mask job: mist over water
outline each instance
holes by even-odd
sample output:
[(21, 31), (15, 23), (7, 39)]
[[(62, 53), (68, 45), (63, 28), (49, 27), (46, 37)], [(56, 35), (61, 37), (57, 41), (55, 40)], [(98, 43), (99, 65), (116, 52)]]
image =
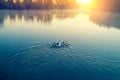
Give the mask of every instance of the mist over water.
[[(119, 39), (120, 31), (120, 22), (119, 24), (120, 18), (120, 13), (118, 12), (96, 12), (76, 10), (38, 10), (40, 11), (34, 10), (18, 10), (20, 11), (15, 10), (11, 11), (7, 10), (1, 10), (0, 13), (0, 79), (3, 80), (28, 80), (26, 79), (33, 80), (88, 80), (118, 80), (120, 79), (119, 74), (120, 76), (120, 37)], [(52, 48), (45, 44), (51, 44), (55, 41), (66, 41), (71, 44), (71, 48)]]

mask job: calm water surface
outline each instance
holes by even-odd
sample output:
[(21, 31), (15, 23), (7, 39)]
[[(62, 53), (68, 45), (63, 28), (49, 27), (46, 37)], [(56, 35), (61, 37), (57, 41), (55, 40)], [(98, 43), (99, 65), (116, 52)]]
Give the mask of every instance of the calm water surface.
[[(77, 10), (65, 10), (33, 11), (35, 10), (29, 11), (7, 11), (1, 10), (0, 13), (0, 80), (56, 80), (120, 80), (120, 36), (119, 38), (120, 32), (120, 13), (118, 12), (92, 12)], [(52, 49), (48, 46), (44, 45), (60, 40), (61, 41), (67, 41), (72, 45), (70, 49)]]

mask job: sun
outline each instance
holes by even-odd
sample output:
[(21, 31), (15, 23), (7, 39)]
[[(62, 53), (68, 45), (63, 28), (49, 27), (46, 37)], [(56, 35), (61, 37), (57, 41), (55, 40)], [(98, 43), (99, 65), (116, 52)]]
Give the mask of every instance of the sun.
[(77, 0), (77, 3), (84, 4), (88, 4), (92, 2), (92, 0)]

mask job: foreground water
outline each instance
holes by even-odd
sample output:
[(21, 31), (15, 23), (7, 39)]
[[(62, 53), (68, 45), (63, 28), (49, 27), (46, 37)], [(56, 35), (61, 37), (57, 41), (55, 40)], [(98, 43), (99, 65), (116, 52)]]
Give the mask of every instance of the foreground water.
[[(0, 11), (0, 80), (56, 80), (120, 80), (120, 37), (119, 39), (120, 31), (120, 22), (119, 24), (120, 17), (120, 13), (118, 12), (103, 12), (105, 13), (99, 12), (86, 12), (79, 10), (61, 10), (37, 11), (31, 10), (33, 11)], [(50, 44), (55, 41), (60, 41), (67, 41), (71, 44), (71, 48), (61, 48), (57, 49), (55, 48), (51, 48), (45, 44)]]

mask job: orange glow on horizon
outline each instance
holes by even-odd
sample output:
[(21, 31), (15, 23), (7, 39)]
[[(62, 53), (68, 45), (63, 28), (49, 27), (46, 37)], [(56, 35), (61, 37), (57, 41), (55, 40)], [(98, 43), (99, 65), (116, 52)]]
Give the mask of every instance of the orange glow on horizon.
[(15, 0), (12, 1), (15, 3), (17, 3), (17, 1)]
[(92, 8), (90, 7), (94, 4), (92, 4), (93, 0), (76, 0), (78, 4), (81, 4), (79, 5), (83, 8), (88, 8), (86, 9), (90, 8)]
[(84, 4), (88, 4), (92, 3), (92, 0), (77, 0), (77, 3)]

